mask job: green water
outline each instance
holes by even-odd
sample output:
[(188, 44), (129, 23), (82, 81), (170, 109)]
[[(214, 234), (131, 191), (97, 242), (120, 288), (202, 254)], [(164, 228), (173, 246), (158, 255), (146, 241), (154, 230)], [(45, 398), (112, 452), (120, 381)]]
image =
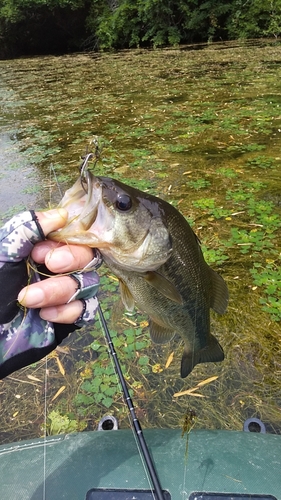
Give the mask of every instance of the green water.
[[(104, 143), (103, 160), (97, 167), (99, 172), (119, 178), (167, 199), (187, 217), (201, 241), (207, 260), (226, 280), (230, 293), (229, 310), (224, 317), (212, 316), (212, 329), (223, 346), (226, 356), (224, 363), (197, 366), (186, 380), (180, 380), (179, 367), (182, 349), (178, 339), (161, 348), (150, 345), (144, 316), (137, 313), (131, 317), (114, 314), (110, 322), (117, 348), (143, 426), (182, 427), (187, 415), (194, 415), (192, 422), (196, 427), (241, 429), (246, 418), (257, 417), (262, 419), (270, 432), (281, 432), (281, 280), (280, 269), (281, 151), (281, 46), (278, 42), (253, 44), (213, 44), (197, 50), (185, 48), (149, 51), (137, 50), (102, 55), (85, 54), (0, 61), (0, 94), (1, 98), (0, 143), (1, 216), (3, 220), (24, 208), (41, 209), (60, 200), (59, 186), (62, 191), (76, 179), (80, 160), (92, 135), (100, 135)], [(58, 415), (66, 418), (65, 430), (95, 427), (100, 417), (113, 412), (123, 426), (128, 425), (125, 409), (111, 365), (104, 350), (100, 329), (97, 323), (91, 332), (74, 333), (58, 356), (65, 369), (64, 375), (55, 358), (49, 360), (48, 413), (53, 412), (52, 431), (59, 429), (55, 426)], [(44, 362), (14, 374), (0, 384), (2, 440), (25, 438), (42, 434), (44, 418)], [(117, 297), (115, 283), (104, 276), (100, 298), (107, 313)], [(219, 378), (201, 386), (192, 394), (174, 398), (174, 393), (195, 387), (202, 381), (215, 376)], [(171, 365), (165, 369), (166, 360), (173, 351), (174, 356)], [(96, 362), (92, 342), (102, 354)], [(64, 386), (64, 390), (52, 401), (58, 390)]]

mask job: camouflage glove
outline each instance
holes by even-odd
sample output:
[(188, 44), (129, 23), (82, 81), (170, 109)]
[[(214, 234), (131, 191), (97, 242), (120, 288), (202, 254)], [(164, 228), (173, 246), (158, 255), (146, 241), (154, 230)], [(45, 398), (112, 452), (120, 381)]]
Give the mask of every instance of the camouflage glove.
[(31, 274), (28, 270), (28, 257), (35, 244), (46, 238), (33, 210), (15, 216), (0, 229), (0, 379), (23, 367), (35, 362), (42, 358), (54, 349), (69, 333), (82, 326), (94, 318), (98, 304), (96, 296), (99, 284), (99, 277), (93, 269), (101, 266), (102, 260), (98, 251), (90, 264), (80, 272), (69, 275), (77, 282), (77, 291), (69, 301), (76, 300), (83, 300), (83, 312), (74, 324), (65, 324), (53, 323), (42, 319), (39, 315), (39, 309), (25, 309), (20, 307), (17, 301), (17, 297), (21, 289), (29, 284), (39, 281), (43, 277), (36, 271), (43, 267), (45, 272), (50, 273), (44, 266), (37, 266), (32, 262)]

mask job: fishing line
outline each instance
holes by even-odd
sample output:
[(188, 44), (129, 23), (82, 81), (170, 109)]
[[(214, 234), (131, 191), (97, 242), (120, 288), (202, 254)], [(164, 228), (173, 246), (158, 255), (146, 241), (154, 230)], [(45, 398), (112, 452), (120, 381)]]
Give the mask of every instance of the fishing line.
[[(199, 290), (198, 282), (197, 281), (196, 286), (195, 302), (194, 309), (194, 323), (196, 326), (198, 309), (199, 295), (200, 291)], [(186, 498), (187, 491), (186, 487), (187, 467), (187, 460), (185, 460), (185, 463), (183, 477), (183, 486), (181, 494), (183, 499)], [(195, 342), (196, 334), (194, 329), (193, 345), (192, 350), (192, 365), (193, 365), (195, 357)], [(189, 433), (191, 429), (190, 429), (187, 434), (186, 455), (188, 451), (188, 449)], [(198, 253), (199, 255), (201, 251), (199, 238), (198, 240)], [(197, 278), (198, 280), (198, 276), (197, 274)]]
[(43, 457), (43, 483), (42, 500), (46, 500), (46, 453), (47, 445), (46, 447), (47, 435), (47, 394), (48, 372), (48, 358), (46, 355), (45, 360), (45, 367), (44, 388), (44, 436)]
[(99, 303), (98, 308), (99, 317), (105, 336), (111, 357), (113, 361), (116, 373), (118, 377), (122, 390), (125, 403), (126, 403), (130, 413), (133, 425), (134, 434), (136, 438), (140, 448), (147, 470), (149, 473), (157, 500), (164, 500), (164, 495), (153, 463), (144, 437), (140, 423), (136, 415), (133, 403), (129, 393), (117, 355), (102, 310)]
[[(47, 401), (48, 379), (48, 358), (46, 355), (45, 360), (45, 366), (44, 389), (44, 433), (43, 456), (43, 477), (42, 496), (42, 500), (46, 500), (46, 466), (47, 444)], [(51, 207), (52, 201), (52, 192), (53, 194), (52, 185), (52, 178), (54, 176), (55, 184), (62, 199), (63, 195), (57, 176), (53, 163), (51, 163), (49, 169), (49, 204)], [(60, 96), (56, 85), (55, 92), (55, 100), (60, 102)], [(58, 81), (58, 67), (55, 71), (56, 77), (56, 84)], [(58, 106), (56, 106), (56, 115), (58, 118)], [(44, 273), (39, 272), (37, 268), (36, 269), (39, 275)]]
[[(44, 388), (44, 430), (43, 453), (43, 473), (42, 496), (42, 500), (46, 500), (46, 469), (47, 447), (47, 401), (48, 379), (48, 356), (45, 356), (45, 365)], [(49, 170), (49, 204), (51, 207), (52, 197), (52, 176), (54, 177), (56, 185), (61, 197), (63, 196), (58, 180), (55, 169), (51, 162)], [(29, 258), (29, 264), (33, 271), (35, 271), (40, 275), (48, 276), (43, 273), (38, 271), (37, 267)]]
[(55, 181), (56, 185), (59, 192), (61, 199), (63, 196), (63, 194), (60, 187), (60, 184), (59, 184), (55, 169), (52, 163), (50, 165), (50, 181), (49, 198), (50, 198), (49, 202), (51, 205), (52, 193), (52, 186), (51, 177), (53, 174)]

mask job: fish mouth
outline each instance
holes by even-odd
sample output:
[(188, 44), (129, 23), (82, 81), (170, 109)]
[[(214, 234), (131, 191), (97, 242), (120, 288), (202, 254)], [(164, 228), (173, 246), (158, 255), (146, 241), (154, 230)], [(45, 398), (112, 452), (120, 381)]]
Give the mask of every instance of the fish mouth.
[[(65, 194), (58, 206), (58, 208), (65, 208), (68, 212), (68, 218), (65, 225), (61, 229), (51, 232), (47, 238), (55, 241), (66, 241), (70, 243), (82, 243), (89, 245), (89, 233), (86, 232), (92, 227), (96, 220), (99, 211), (99, 207), (102, 200), (102, 188), (99, 182), (98, 178), (94, 177), (89, 171), (85, 171), (82, 180), (80, 177), (73, 186), (65, 192)], [(99, 241), (91, 231), (91, 246)]]
[[(67, 209), (68, 215), (66, 223), (62, 228), (49, 234), (48, 238), (55, 241), (73, 244), (86, 245), (93, 248), (98, 248), (106, 260), (130, 271), (152, 271), (159, 268), (170, 256), (172, 249), (169, 233), (158, 212), (155, 217), (146, 206), (141, 204), (139, 199), (132, 197), (135, 204), (129, 205), (128, 216), (125, 210), (117, 205), (118, 195), (120, 200), (125, 194), (125, 203), (129, 197), (125, 185), (110, 178), (95, 176), (90, 171), (84, 170), (82, 175), (71, 188), (67, 190), (58, 207)], [(139, 216), (136, 208), (141, 207)]]
[[(93, 225), (97, 217), (98, 209), (99, 204), (102, 198), (102, 189), (96, 178), (88, 171), (83, 174), (83, 179), (79, 179), (81, 186), (81, 188), (75, 200), (75, 193), (73, 196), (74, 201), (71, 205), (71, 195), (72, 197), (71, 189), (65, 193), (66, 203), (64, 206), (64, 197), (60, 204), (60, 205), (69, 210), (69, 220), (66, 227), (71, 230), (72, 225), (78, 223), (79, 227), (79, 230), (86, 231)], [(70, 198), (70, 203), (68, 207), (68, 198)]]

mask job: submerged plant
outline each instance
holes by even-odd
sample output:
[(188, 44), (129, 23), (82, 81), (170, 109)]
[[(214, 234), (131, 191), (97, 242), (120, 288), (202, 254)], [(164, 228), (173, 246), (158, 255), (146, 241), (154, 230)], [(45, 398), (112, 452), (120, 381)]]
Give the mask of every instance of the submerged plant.
[(61, 415), (58, 411), (54, 410), (48, 414), (47, 434), (51, 435), (55, 435), (76, 432), (81, 431), (85, 429), (85, 423), (80, 423), (74, 418), (70, 415)]
[(273, 321), (281, 321), (281, 275), (279, 258), (279, 260), (273, 261), (268, 261), (265, 266), (256, 262), (250, 270), (251, 275), (253, 279), (254, 286), (260, 289), (262, 295), (259, 300), (259, 301), (262, 306), (262, 310), (270, 314)]

